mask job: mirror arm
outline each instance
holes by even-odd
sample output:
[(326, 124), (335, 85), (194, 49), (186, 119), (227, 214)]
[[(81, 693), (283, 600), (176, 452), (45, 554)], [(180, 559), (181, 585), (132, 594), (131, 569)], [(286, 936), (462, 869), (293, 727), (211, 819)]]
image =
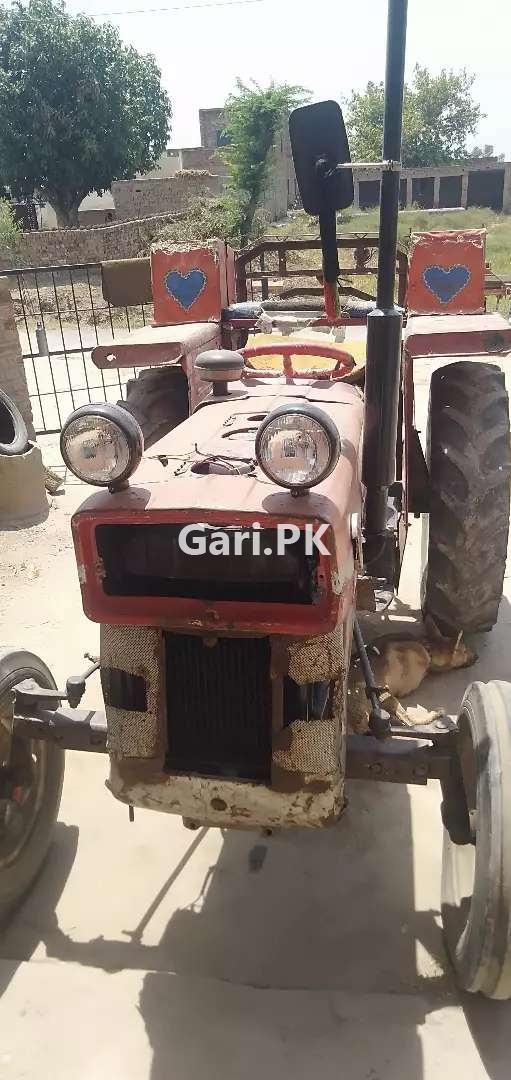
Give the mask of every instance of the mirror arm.
[(350, 170), (357, 168), (369, 171), (374, 171), (389, 172), (400, 171), (402, 167), (401, 161), (393, 160), (385, 160), (378, 162), (356, 162), (340, 163), (335, 166), (335, 171)]
[(337, 243), (336, 226), (336, 214), (335, 209), (328, 209), (319, 215), (319, 224), (322, 254), (323, 284), (324, 288), (325, 312), (327, 320), (336, 320), (339, 316), (339, 300), (338, 279), (340, 272)]

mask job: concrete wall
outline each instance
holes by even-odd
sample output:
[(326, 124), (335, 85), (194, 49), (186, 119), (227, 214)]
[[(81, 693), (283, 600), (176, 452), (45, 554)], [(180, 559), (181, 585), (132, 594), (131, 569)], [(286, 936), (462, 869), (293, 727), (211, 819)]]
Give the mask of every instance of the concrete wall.
[(79, 212), (79, 222), (80, 228), (85, 228), (96, 227), (104, 225), (108, 225), (114, 223), (116, 219), (115, 208), (106, 209), (87, 209)]
[(24, 233), (17, 251), (8, 256), (4, 254), (0, 256), (0, 270), (32, 266), (39, 267), (79, 263), (98, 262), (110, 259), (129, 258), (147, 254), (153, 239), (164, 225), (176, 215), (161, 214), (141, 220), (133, 220), (106, 227), (69, 230), (54, 230)]
[(167, 212), (175, 214), (184, 211), (192, 198), (204, 195), (218, 195), (225, 187), (223, 178), (209, 173), (199, 172), (182, 172), (170, 177), (113, 182), (112, 188), (115, 204), (117, 220), (130, 220)]
[[(89, 195), (82, 202), (78, 211), (79, 227), (84, 228), (105, 224), (115, 219), (115, 209), (112, 197), (110, 192), (105, 192), (103, 197), (96, 196), (92, 199)], [(47, 203), (37, 208), (36, 212), (39, 229), (44, 230), (57, 229), (57, 218), (53, 208)]]
[[(226, 189), (226, 176), (191, 171), (178, 173), (173, 177), (114, 182), (112, 186), (116, 207), (116, 220), (128, 220), (166, 212), (177, 214), (185, 212), (191, 199), (202, 196), (212, 197), (220, 194)], [(290, 205), (293, 205), (294, 195), (290, 202), (288, 177), (281, 166), (281, 161), (276, 161), (271, 168), (268, 184), (262, 199), (262, 208), (271, 220), (282, 218)]]
[[(511, 162), (489, 161), (427, 168), (403, 169), (401, 173), (401, 208), (417, 204), (425, 208), (439, 208), (480, 206), (487, 207), (506, 213), (511, 213)], [(361, 209), (378, 205), (381, 170), (369, 170), (355, 167), (353, 171), (355, 196), (354, 208)]]
[[(217, 153), (220, 135), (225, 123), (223, 108), (199, 110), (201, 147), (183, 148), (167, 152), (183, 171), (177, 171), (165, 181), (156, 171), (136, 181), (117, 181), (111, 186), (116, 208), (116, 219), (121, 220), (169, 211), (179, 213), (184, 211), (190, 198), (205, 194), (218, 195), (224, 190), (227, 175), (225, 167)], [(262, 199), (262, 207), (271, 221), (282, 218), (288, 209), (296, 204), (298, 193), (288, 132), (286, 128), (279, 135), (273, 151), (268, 183)], [(207, 170), (209, 178), (194, 176), (193, 170)]]
[[(101, 196), (94, 192), (89, 193), (79, 206), (78, 214), (80, 227), (88, 227), (107, 223), (113, 219), (108, 217), (109, 213), (114, 213), (115, 208), (111, 191), (105, 191)], [(145, 174), (150, 178), (174, 175), (178, 171), (183, 168), (180, 156), (181, 150), (168, 148), (160, 157), (154, 169)], [(57, 221), (55, 212), (49, 203), (37, 208), (39, 228), (43, 230), (57, 229)]]
[(180, 149), (167, 148), (159, 158), (154, 168), (143, 175), (146, 178), (159, 178), (174, 175), (182, 167), (180, 163)]
[(215, 175), (226, 175), (226, 167), (218, 155), (216, 147), (212, 149), (204, 147), (199, 147), (195, 148), (182, 148), (179, 152), (181, 170), (198, 169), (203, 169)]

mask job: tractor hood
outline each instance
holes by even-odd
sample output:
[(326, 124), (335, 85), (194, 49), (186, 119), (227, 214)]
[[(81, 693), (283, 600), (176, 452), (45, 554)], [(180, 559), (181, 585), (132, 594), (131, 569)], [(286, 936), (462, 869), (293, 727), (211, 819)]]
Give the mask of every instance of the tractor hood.
[[(352, 600), (356, 574), (352, 514), (361, 514), (361, 493), (358, 463), (364, 404), (356, 387), (323, 382), (286, 385), (280, 382), (238, 385), (226, 400), (210, 401), (155, 445), (141, 463), (129, 487), (112, 495), (104, 490), (90, 497), (73, 516), (72, 527), (85, 614), (95, 621), (119, 625), (142, 624), (200, 633), (214, 627), (217, 632), (312, 634), (331, 632), (344, 618)], [(279, 405), (300, 401), (314, 403), (332, 418), (341, 435), (341, 452), (336, 467), (323, 483), (297, 498), (269, 480), (255, 460), (255, 437), (261, 421)], [(234, 542), (248, 535), (248, 552), (217, 551), (182, 548), (183, 530), (209, 536), (222, 530)], [(288, 550), (279, 550), (278, 538), (284, 531), (294, 533)], [(322, 552), (311, 539), (316, 533), (324, 538)], [(261, 549), (256, 551), (251, 538), (261, 536)]]
[[(169, 433), (148, 451), (127, 489), (114, 494), (102, 490), (89, 497), (76, 514), (176, 510), (196, 512), (197, 520), (205, 520), (204, 513), (209, 511), (225, 513), (226, 519), (249, 515), (287, 515), (308, 520), (315, 517), (335, 525), (346, 520), (346, 515), (360, 508), (358, 461), (363, 419), (363, 400), (360, 391), (349, 384), (317, 382), (287, 385), (281, 380), (248, 386), (237, 384), (229, 398), (216, 402), (211, 398), (189, 418)], [(324, 410), (336, 424), (341, 438), (341, 454), (337, 465), (325, 481), (297, 499), (267, 478), (257, 465), (255, 459), (255, 438), (260, 422), (280, 404), (310, 402)]]

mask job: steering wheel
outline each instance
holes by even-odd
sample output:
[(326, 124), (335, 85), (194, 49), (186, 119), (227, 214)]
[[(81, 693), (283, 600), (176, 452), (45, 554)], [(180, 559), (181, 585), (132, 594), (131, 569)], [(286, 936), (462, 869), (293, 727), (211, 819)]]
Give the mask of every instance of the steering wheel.
[[(254, 368), (248, 363), (245, 368), (242, 376), (252, 378), (276, 378), (284, 374), (287, 378), (302, 379), (341, 379), (351, 372), (355, 364), (353, 356), (346, 351), (327, 345), (295, 341), (291, 343), (264, 344), (242, 348), (240, 351), (245, 360), (250, 362), (254, 358), (261, 356), (282, 356), (283, 363), (282, 370), (269, 370)], [(335, 366), (329, 369), (312, 369), (295, 371), (292, 362), (292, 356), (317, 356), (335, 360)]]

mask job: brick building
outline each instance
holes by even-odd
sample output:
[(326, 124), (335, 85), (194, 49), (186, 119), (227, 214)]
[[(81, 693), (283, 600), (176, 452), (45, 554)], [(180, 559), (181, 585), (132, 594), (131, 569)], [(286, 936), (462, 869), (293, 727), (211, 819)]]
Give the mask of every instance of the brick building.
[[(436, 167), (403, 169), (401, 173), (400, 192), (400, 209), (417, 205), (424, 209), (485, 207), (511, 214), (511, 163), (488, 159)], [(354, 208), (362, 210), (379, 204), (381, 173), (354, 168)]]
[[(167, 148), (160, 158), (155, 168), (142, 177), (114, 182), (111, 191), (98, 196), (91, 192), (79, 207), (80, 226), (98, 225), (160, 214), (183, 212), (190, 198), (200, 195), (215, 195), (225, 189), (226, 169), (217, 151), (224, 141), (225, 116), (222, 108), (199, 109), (200, 147)], [(402, 170), (400, 208), (416, 206), (426, 209), (480, 206), (511, 214), (511, 163), (488, 158), (445, 166)], [(263, 207), (272, 221), (283, 217), (287, 210), (300, 205), (287, 126), (279, 135), (275, 145), (268, 184), (263, 199)], [(381, 173), (354, 168), (355, 209), (363, 210), (378, 205)], [(56, 228), (56, 219), (52, 209), (46, 206), (41, 213), (40, 228)]]
[[(201, 146), (167, 150), (160, 160), (158, 168), (139, 179), (113, 182), (112, 193), (115, 205), (115, 220), (122, 220), (168, 212), (182, 212), (190, 199), (199, 195), (218, 195), (225, 189), (227, 178), (225, 166), (217, 151), (224, 141), (223, 133), (225, 125), (224, 112), (219, 108), (199, 110)], [(278, 137), (273, 152), (267, 187), (262, 200), (262, 206), (272, 220), (280, 218), (296, 203), (298, 194), (287, 128)]]

